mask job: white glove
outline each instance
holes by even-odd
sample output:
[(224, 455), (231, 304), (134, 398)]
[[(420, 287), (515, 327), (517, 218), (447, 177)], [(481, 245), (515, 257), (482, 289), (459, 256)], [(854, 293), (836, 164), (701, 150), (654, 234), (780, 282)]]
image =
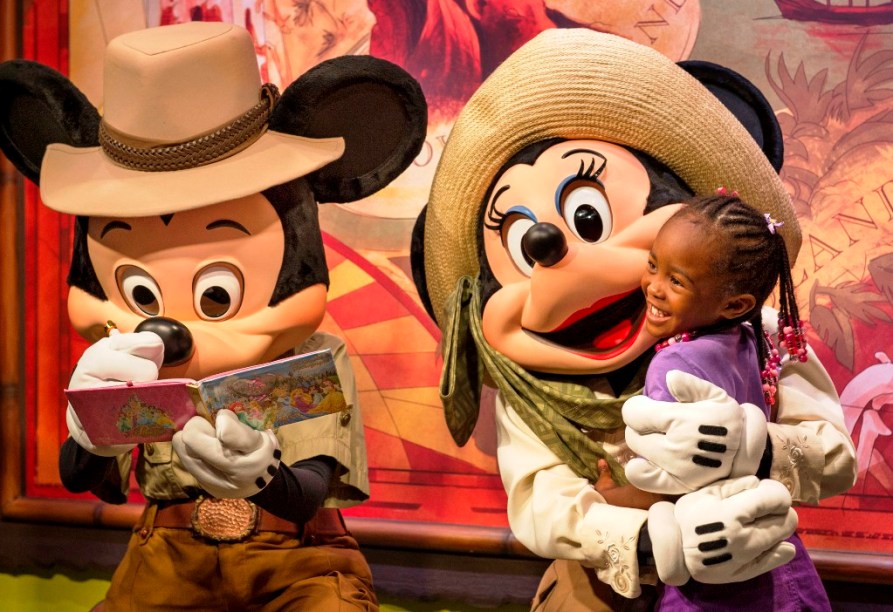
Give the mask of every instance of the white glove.
[(678, 586), (693, 578), (700, 583), (721, 584), (747, 580), (789, 562), (795, 555), (795, 546), (785, 540), (795, 532), (798, 520), (795, 512), (791, 507), (791, 496), (783, 484), (772, 480), (759, 480), (753, 475), (712, 484), (701, 490), (683, 496), (674, 504), (663, 501), (653, 505), (650, 510), (647, 525), (659, 578), (665, 583)]
[(718, 386), (679, 370), (667, 372), (667, 387), (679, 403), (658, 401), (642, 396), (633, 397), (623, 404), (622, 414), (626, 427), (625, 438), (629, 447), (638, 457), (629, 461), (625, 469), (626, 475), (631, 484), (645, 491), (666, 494), (685, 494), (722, 479), (755, 474), (766, 446), (767, 428), (765, 414), (753, 404), (739, 404)]
[[(128, 381), (139, 382), (147, 382), (156, 380), (162, 363), (164, 350), (162, 339), (152, 332), (126, 333), (113, 332), (109, 337), (103, 338), (85, 350), (76, 367), (70, 380), (69, 389), (91, 388), (118, 385)], [(96, 446), (91, 443), (73, 408), (69, 402), (66, 413), (66, 421), (70, 436), (82, 447), (93, 454), (110, 457), (120, 455), (132, 450), (135, 444)]]
[(243, 498), (256, 494), (270, 482), (278, 470), (281, 455), (278, 440), (271, 430), (258, 431), (241, 422), (232, 411), (224, 409), (216, 414), (216, 427), (202, 417), (192, 417), (180, 431), (176, 432), (172, 440), (174, 449), (186, 469), (208, 493), (219, 498)]

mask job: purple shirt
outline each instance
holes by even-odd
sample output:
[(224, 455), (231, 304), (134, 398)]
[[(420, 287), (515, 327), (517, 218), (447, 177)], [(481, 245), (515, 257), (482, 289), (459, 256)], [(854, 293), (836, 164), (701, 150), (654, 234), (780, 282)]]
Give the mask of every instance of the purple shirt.
[[(822, 583), (808, 554), (797, 534), (788, 539), (796, 548), (796, 555), (792, 561), (769, 572), (744, 582), (722, 585), (708, 585), (691, 580), (680, 588), (661, 584), (656, 608), (667, 610), (725, 610), (761, 612), (830, 611), (831, 607)], [(768, 417), (769, 412), (764, 400), (753, 331), (749, 326), (739, 326), (727, 331), (696, 337), (690, 341), (671, 345), (656, 354), (647, 371), (644, 392), (648, 397), (664, 401), (676, 401), (666, 387), (666, 373), (671, 370), (681, 370), (718, 385), (740, 403), (752, 403), (761, 408)]]

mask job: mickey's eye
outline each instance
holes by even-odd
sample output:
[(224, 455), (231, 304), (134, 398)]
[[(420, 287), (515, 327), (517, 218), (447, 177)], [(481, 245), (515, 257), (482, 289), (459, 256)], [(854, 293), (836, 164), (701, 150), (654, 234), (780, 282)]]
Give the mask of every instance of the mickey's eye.
[(119, 290), (130, 308), (139, 315), (154, 316), (160, 316), (164, 311), (164, 307), (161, 292), (156, 282), (147, 272), (135, 266), (122, 266), (116, 273)]
[(532, 273), (534, 262), (524, 250), (522, 246), (522, 240), (527, 231), (537, 222), (525, 212), (519, 212), (515, 209), (510, 209), (506, 214), (501, 230), (503, 244), (516, 268), (523, 274), (529, 277)]
[(578, 179), (570, 182), (566, 185), (561, 194), (560, 211), (568, 227), (577, 237), (586, 242), (593, 243), (601, 242), (610, 236), (613, 224), (611, 210), (604, 193), (601, 188), (591, 181)]
[(195, 278), (193, 285), (194, 307), (200, 317), (207, 320), (222, 320), (232, 316), (240, 309), (243, 293), (243, 279), (241, 273), (233, 267), (227, 264), (212, 264), (202, 269)]

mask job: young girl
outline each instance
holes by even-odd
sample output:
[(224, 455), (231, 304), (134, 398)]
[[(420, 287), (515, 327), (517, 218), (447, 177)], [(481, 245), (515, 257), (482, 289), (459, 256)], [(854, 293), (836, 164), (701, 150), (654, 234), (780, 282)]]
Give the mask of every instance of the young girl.
[[(778, 282), (779, 286), (779, 339), (793, 361), (806, 361), (805, 339), (796, 304), (786, 248), (777, 222), (768, 215), (760, 213), (721, 188), (716, 195), (694, 199), (663, 226), (652, 247), (642, 285), (647, 304), (645, 326), (650, 335), (665, 339), (656, 346), (657, 352), (648, 369), (644, 391), (647, 396), (665, 401), (676, 401), (666, 387), (666, 374), (671, 370), (682, 370), (720, 386), (739, 403), (750, 403), (762, 407), (768, 419), (774, 403), (780, 357), (762, 326), (762, 306)], [(830, 610), (829, 601), (815, 569), (800, 539), (795, 534), (790, 540), (798, 551), (794, 559), (770, 572), (741, 583), (721, 585), (700, 584), (692, 580), (680, 587), (662, 586), (657, 607), (669, 610)]]

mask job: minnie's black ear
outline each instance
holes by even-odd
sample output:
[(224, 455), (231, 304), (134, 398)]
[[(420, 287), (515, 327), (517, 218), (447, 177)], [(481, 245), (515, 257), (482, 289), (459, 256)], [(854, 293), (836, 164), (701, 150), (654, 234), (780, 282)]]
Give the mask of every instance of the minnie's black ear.
[(782, 132), (773, 110), (761, 91), (745, 77), (730, 69), (710, 62), (692, 60), (680, 62), (677, 64), (698, 80), (721, 101), (744, 126), (761, 148), (775, 170), (780, 172), (783, 162), (783, 139)]
[(426, 205), (422, 209), (414, 225), (411, 236), (410, 251), (410, 264), (413, 281), (415, 285), (423, 306), (431, 319), (436, 321), (427, 287), (424, 258), (424, 237), (427, 207)]
[(82, 147), (97, 146), (100, 117), (96, 109), (82, 93), (62, 74), (38, 63), (26, 60), (13, 60), (0, 64), (0, 149), (19, 170), (30, 180), (39, 184), (40, 168), (48, 144), (59, 143)]
[(308, 137), (344, 137), (346, 145), (344, 156), (307, 176), (318, 202), (349, 202), (371, 195), (395, 179), (408, 167), (423, 146), (427, 124), (427, 106), (419, 84), (403, 69), (389, 62), (369, 56), (344, 56), (325, 61), (308, 71), (285, 90), (270, 119), (270, 129)]

